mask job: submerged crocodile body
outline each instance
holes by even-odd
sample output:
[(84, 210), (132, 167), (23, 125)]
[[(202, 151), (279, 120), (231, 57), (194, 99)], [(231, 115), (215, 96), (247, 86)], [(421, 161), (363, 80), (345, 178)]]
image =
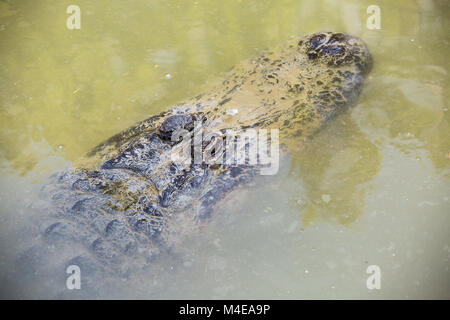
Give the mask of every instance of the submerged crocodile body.
[(360, 39), (340, 33), (319, 33), (293, 39), (235, 67), (222, 82), (207, 92), (137, 124), (103, 143), (90, 152), (78, 168), (54, 176), (44, 191), (52, 204), (44, 218), (39, 221), (40, 236), (35, 240), (35, 245), (24, 253), (18, 263), (27, 266), (34, 275), (51, 270), (65, 275), (65, 266), (78, 265), (85, 274), (110, 272), (125, 276), (137, 266), (145, 266), (162, 251), (174, 247), (186, 233), (191, 233), (210, 219), (214, 206), (238, 186), (250, 181), (259, 173), (260, 165), (250, 164), (238, 164), (176, 163), (170, 156), (171, 152), (180, 142), (171, 138), (177, 130), (194, 131), (196, 123), (201, 123), (201, 128), (223, 133), (229, 129), (239, 132), (248, 128), (265, 129), (279, 129), (281, 143), (292, 142), (300, 143), (355, 102), (362, 89), (364, 80), (371, 67), (371, 56), (366, 46)]

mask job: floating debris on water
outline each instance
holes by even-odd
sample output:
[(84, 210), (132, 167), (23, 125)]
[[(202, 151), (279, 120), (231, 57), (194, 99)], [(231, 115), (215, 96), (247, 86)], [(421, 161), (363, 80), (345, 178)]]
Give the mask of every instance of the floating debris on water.
[(172, 78), (171, 74), (167, 74), (163, 77), (166, 79), (171, 79)]
[(233, 116), (237, 114), (238, 113), (238, 109), (231, 109), (229, 110), (228, 110), (225, 112), (229, 115)]
[(326, 203), (329, 203), (331, 200), (331, 196), (327, 194), (323, 194), (321, 197), (322, 201)]
[(265, 212), (267, 213), (273, 211), (273, 209), (269, 206), (265, 208), (264, 211)]
[(299, 200), (296, 200), (297, 205), (301, 206), (299, 207), (304, 207), (306, 205), (306, 201), (302, 199), (297, 199)]

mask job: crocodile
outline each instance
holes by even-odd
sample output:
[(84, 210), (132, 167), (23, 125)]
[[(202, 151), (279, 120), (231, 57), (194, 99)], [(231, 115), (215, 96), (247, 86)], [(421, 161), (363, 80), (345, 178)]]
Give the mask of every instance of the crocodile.
[[(54, 272), (65, 275), (65, 268), (70, 265), (80, 266), (84, 276), (111, 274), (126, 278), (137, 268), (144, 268), (164, 252), (169, 252), (179, 244), (186, 235), (199, 231), (212, 217), (218, 203), (231, 196), (232, 191), (253, 181), (260, 173), (262, 165), (257, 163), (174, 161), (172, 151), (186, 141), (173, 137), (180, 132), (191, 134), (200, 130), (213, 130), (221, 139), (230, 130), (241, 133), (249, 129), (278, 129), (283, 155), (289, 152), (288, 144), (301, 144), (331, 120), (354, 105), (363, 88), (363, 84), (372, 66), (372, 58), (367, 46), (360, 38), (338, 32), (319, 32), (307, 36), (295, 37), (236, 66), (207, 91), (143, 121), (110, 138), (93, 149), (71, 169), (53, 175), (42, 191), (47, 207), (45, 215), (40, 215), (35, 224), (39, 234), (33, 241), (33, 245), (24, 251), (18, 260), (18, 266), (34, 276)], [(212, 153), (218, 160), (226, 154), (226, 148), (214, 147)], [(249, 139), (237, 152), (249, 151)], [(205, 151), (213, 140), (201, 144), (200, 150)]]

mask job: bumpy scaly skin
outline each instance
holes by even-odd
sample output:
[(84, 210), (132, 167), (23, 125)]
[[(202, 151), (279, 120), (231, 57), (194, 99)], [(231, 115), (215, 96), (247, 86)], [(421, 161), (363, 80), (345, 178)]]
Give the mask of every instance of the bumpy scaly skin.
[[(54, 176), (44, 191), (52, 205), (46, 218), (38, 222), (42, 232), (34, 247), (26, 251), (19, 262), (27, 265), (36, 272), (39, 265), (45, 265), (45, 257), (53, 254), (62, 265), (77, 264), (86, 272), (99, 273), (106, 271), (124, 275), (137, 266), (145, 266), (162, 250), (174, 247), (186, 233), (191, 233), (210, 217), (213, 206), (238, 186), (250, 181), (258, 172), (257, 166), (237, 165), (182, 164), (171, 161), (170, 152), (176, 143), (170, 139), (173, 132), (182, 128), (192, 132), (194, 120), (202, 121), (204, 129), (222, 131), (232, 129), (238, 132), (247, 128), (276, 128), (280, 130), (281, 141), (285, 146), (309, 137), (329, 120), (347, 109), (355, 100), (361, 91), (364, 79), (371, 67), (371, 59), (368, 49), (360, 39), (340, 33), (319, 33), (304, 37), (292, 39), (272, 50), (263, 53), (258, 57), (244, 62), (233, 69), (223, 82), (207, 92), (148, 119), (111, 138), (91, 151), (78, 169)], [(231, 108), (239, 111), (230, 115)]]

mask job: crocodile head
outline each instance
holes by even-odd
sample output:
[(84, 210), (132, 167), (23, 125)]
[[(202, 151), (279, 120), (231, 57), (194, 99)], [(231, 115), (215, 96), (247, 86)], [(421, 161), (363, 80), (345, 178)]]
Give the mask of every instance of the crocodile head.
[(358, 38), (347, 34), (326, 32), (327, 33), (316, 33), (309, 36), (304, 40), (300, 40), (298, 44), (302, 53), (306, 54), (308, 60), (324, 63), (328, 66), (332, 66), (336, 67), (353, 65), (357, 70), (363, 74), (367, 74), (370, 70), (372, 65), (372, 61), (370, 53), (364, 42)]
[(244, 73), (247, 68), (248, 77), (238, 77), (243, 80), (234, 81), (230, 86), (239, 85), (240, 91), (226, 95), (228, 108), (236, 108), (241, 112), (233, 118), (233, 122), (242, 127), (273, 128), (279, 129), (285, 141), (298, 141), (298, 137), (306, 138), (311, 135), (329, 120), (346, 110), (353, 105), (362, 90), (364, 81), (372, 67), (372, 58), (368, 48), (362, 40), (356, 37), (341, 33), (323, 32), (300, 37), (292, 38), (280, 46), (264, 53), (243, 68), (237, 69), (236, 73)]
[(305, 79), (307, 90), (306, 95), (307, 100), (317, 107), (322, 116), (328, 118), (334, 116), (338, 111), (342, 111), (351, 106), (358, 96), (362, 88), (362, 84), (372, 67), (372, 58), (367, 46), (360, 38), (342, 33), (322, 32), (324, 33), (315, 33), (300, 39), (297, 44), (298, 49), (295, 55), (299, 62), (300, 66), (297, 76), (300, 80)]

